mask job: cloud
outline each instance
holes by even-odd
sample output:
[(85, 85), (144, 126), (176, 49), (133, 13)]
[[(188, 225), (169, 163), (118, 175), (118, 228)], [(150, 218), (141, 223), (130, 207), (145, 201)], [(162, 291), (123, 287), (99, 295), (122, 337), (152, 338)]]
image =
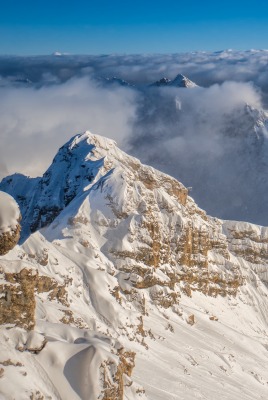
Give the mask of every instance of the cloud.
[(0, 88), (0, 116), (1, 148), (0, 152), (1, 162), (6, 164), (10, 173), (20, 172), (34, 176), (43, 173), (50, 163), (58, 148), (76, 133), (86, 130), (91, 130), (95, 133), (114, 138), (122, 145), (125, 136), (130, 134), (130, 121), (134, 118), (136, 106), (135, 97), (135, 92), (121, 87), (102, 87), (87, 78), (74, 78), (60, 85), (44, 86), (38, 89), (31, 87), (12, 87), (8, 86)]
[(1, 161), (0, 164), (0, 180), (3, 180), (1, 179), (8, 175), (8, 173), (9, 173), (6, 165)]
[(216, 83), (222, 83), (227, 80), (246, 82), (252, 81), (264, 91), (268, 92), (267, 75), (268, 51), (264, 50), (234, 51), (224, 50), (216, 52), (196, 52), (176, 54), (148, 54), (126, 55), (78, 56), (67, 55), (59, 56), (14, 57), (2, 56), (0, 66), (0, 76), (4, 79), (28, 79), (35, 84), (50, 82), (51, 76), (59, 82), (63, 82), (74, 77), (79, 77), (92, 75), (108, 77), (116, 76), (137, 84), (152, 82), (164, 76), (172, 78), (179, 73), (185, 74), (202, 86), (208, 87)]
[(135, 134), (130, 138), (131, 146), (131, 153), (140, 158), (145, 162), (175, 177), (187, 186), (193, 187), (192, 195), (202, 208), (206, 209), (210, 214), (227, 219), (243, 219), (268, 224), (268, 218), (265, 211), (265, 201), (268, 191), (267, 168), (267, 137), (266, 128), (259, 123), (266, 116), (257, 110), (261, 108), (261, 95), (251, 83), (226, 82), (221, 85), (214, 85), (208, 88), (184, 89), (167, 88), (159, 89), (153, 88), (144, 94), (144, 98), (137, 110), (137, 117), (134, 129)]

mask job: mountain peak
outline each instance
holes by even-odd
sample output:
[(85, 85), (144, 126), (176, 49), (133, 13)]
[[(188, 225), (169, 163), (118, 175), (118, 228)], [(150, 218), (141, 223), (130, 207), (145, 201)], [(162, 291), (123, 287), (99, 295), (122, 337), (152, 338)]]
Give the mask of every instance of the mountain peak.
[(73, 149), (77, 146), (85, 145), (87, 147), (92, 145), (107, 151), (117, 146), (116, 142), (112, 139), (106, 138), (106, 137), (95, 134), (94, 134), (90, 131), (88, 130), (84, 132), (77, 134), (71, 138), (69, 142), (65, 145), (71, 149)]
[(185, 76), (181, 74), (179, 74), (172, 80), (171, 80), (168, 78), (164, 77), (157, 81), (151, 84), (150, 86), (157, 87), (169, 86), (185, 88), (194, 88), (199, 86)]
[(17, 199), (21, 208), (23, 221), (22, 238), (26, 237), (32, 232), (51, 223), (56, 217), (74, 198), (83, 194), (83, 192), (88, 190), (100, 179), (118, 165), (125, 164), (128, 156), (118, 148), (114, 140), (85, 131), (72, 137), (69, 141), (60, 148), (55, 156), (51, 165), (41, 178), (28, 178), (22, 175), (17, 174), (4, 178), (1, 184), (2, 190), (7, 192)]
[(179, 74), (168, 84), (171, 86), (182, 87), (189, 88), (193, 88), (199, 86), (196, 84), (188, 78), (181, 74)]

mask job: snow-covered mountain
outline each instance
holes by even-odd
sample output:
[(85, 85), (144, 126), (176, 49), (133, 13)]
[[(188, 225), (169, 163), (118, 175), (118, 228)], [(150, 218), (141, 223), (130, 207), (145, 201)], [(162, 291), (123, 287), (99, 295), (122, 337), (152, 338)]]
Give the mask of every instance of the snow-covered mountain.
[(20, 205), (23, 229), (21, 243), (6, 255), (0, 257), (1, 278), (0, 315), (0, 392), (3, 398), (30, 399), (148, 400), (185, 399), (266, 399), (268, 392), (268, 344), (267, 327), (268, 267), (267, 262), (268, 228), (241, 222), (223, 221), (209, 216), (197, 206), (185, 187), (173, 178), (158, 171), (121, 151), (112, 140), (86, 132), (76, 136), (60, 149), (51, 166), (41, 178), (33, 179), (17, 174), (3, 179), (0, 189), (12, 195)]
[(6, 193), (0, 191), (0, 206), (1, 204), (0, 211), (0, 255), (3, 255), (9, 252), (16, 245), (19, 240), (20, 236), (20, 221), (21, 217), (20, 212), (18, 205), (12, 197)]
[[(267, 203), (268, 185), (268, 113), (257, 104), (253, 106), (244, 102), (223, 109), (221, 101), (217, 102), (217, 97), (214, 92), (220, 88), (216, 86), (209, 89), (187, 90), (181, 89), (169, 91), (165, 90), (155, 93), (156, 88), (146, 93), (137, 113), (137, 120), (131, 140), (131, 154), (141, 159), (143, 163), (149, 164), (175, 177), (186, 186), (193, 187), (192, 195), (202, 208), (206, 209), (209, 214), (217, 216), (223, 219), (235, 219), (248, 221), (263, 225), (268, 225)], [(213, 96), (208, 100), (207, 95), (212, 92)]]
[(184, 88), (194, 88), (199, 86), (185, 76), (181, 74), (179, 74), (172, 80), (171, 80), (168, 78), (164, 77), (157, 81), (151, 84), (150, 86), (162, 87), (165, 86), (177, 87)]

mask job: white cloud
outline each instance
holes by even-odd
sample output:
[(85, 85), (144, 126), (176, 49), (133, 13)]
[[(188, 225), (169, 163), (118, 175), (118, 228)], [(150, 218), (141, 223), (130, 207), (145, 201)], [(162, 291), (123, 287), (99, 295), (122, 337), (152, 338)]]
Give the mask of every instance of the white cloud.
[(44, 86), (38, 89), (33, 88), (13, 87), (0, 88), (0, 100), (1, 162), (7, 164), (9, 173), (19, 172), (35, 176), (44, 172), (49, 165), (58, 148), (76, 133), (86, 130), (113, 138), (122, 145), (125, 136), (130, 135), (130, 121), (135, 117), (135, 92), (120, 87), (106, 88), (98, 86), (87, 78), (73, 79), (60, 85)]

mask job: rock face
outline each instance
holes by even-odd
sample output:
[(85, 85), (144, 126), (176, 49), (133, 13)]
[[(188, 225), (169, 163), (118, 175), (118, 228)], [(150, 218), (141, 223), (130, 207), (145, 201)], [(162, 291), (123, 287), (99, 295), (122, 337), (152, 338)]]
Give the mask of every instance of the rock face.
[(4, 192), (0, 192), (0, 255), (3, 255), (7, 253), (17, 244), (20, 237), (20, 230), (21, 228), (19, 223), (21, 218), (19, 208), (16, 202), (11, 196)]
[(15, 229), (10, 232), (5, 232), (0, 235), (0, 255), (3, 255), (7, 253), (14, 248), (14, 246), (18, 243), (20, 236), (20, 224), (18, 223)]
[[(20, 392), (56, 399), (75, 400), (79, 399), (132, 400), (150, 399), (162, 399), (171, 395), (175, 398), (191, 399), (195, 396), (188, 382), (199, 382), (203, 397), (212, 400), (217, 392), (210, 389), (221, 379), (228, 380), (228, 398), (222, 388), (217, 389), (223, 398), (238, 399), (236, 390), (242, 374), (251, 399), (257, 399), (255, 388), (251, 388), (253, 372), (262, 383), (268, 381), (264, 371), (267, 361), (261, 343), (266, 343), (267, 315), (267, 229), (249, 224), (224, 221), (209, 216), (199, 208), (181, 183), (119, 150), (113, 141), (87, 132), (76, 136), (60, 149), (48, 171), (40, 178), (34, 180), (18, 175), (7, 177), (0, 186), (14, 196), (20, 205), (23, 221), (23, 243), (1, 258), (0, 297), (0, 344), (13, 363), (22, 362), (31, 379), (17, 379)], [(15, 378), (1, 359), (7, 384), (4, 394), (16, 398), (11, 389)], [(264, 395), (268, 387), (263, 384), (257, 394)], [(258, 349), (251, 354), (247, 344), (248, 336), (252, 341), (249, 347)], [(9, 340), (5, 341), (5, 331), (8, 327)], [(225, 354), (226, 350), (231, 342), (233, 347)], [(39, 386), (32, 386), (35, 379)]]
[(233, 221), (228, 221), (224, 223), (224, 229), (228, 238), (229, 246), (230, 251), (237, 256), (251, 263), (252, 267), (260, 277), (263, 282), (268, 283), (268, 267), (267, 269), (268, 261), (268, 228), (248, 223)]
[(25, 329), (33, 329), (35, 322), (35, 307), (36, 305), (34, 292), (37, 272), (30, 269), (24, 268), (14, 273), (9, 272), (8, 265), (3, 266), (3, 263), (0, 263), (2, 281), (5, 280), (6, 282), (0, 285), (1, 296), (0, 301), (0, 324), (9, 324), (21, 327)]
[(23, 328), (26, 330), (32, 330), (35, 325), (36, 299), (36, 293), (47, 293), (49, 299), (51, 300), (55, 299), (64, 306), (68, 305), (65, 288), (54, 279), (47, 276), (40, 276), (37, 269), (32, 267), (33, 265), (23, 262), (5, 261), (0, 259), (0, 277), (1, 279), (0, 290), (1, 295), (0, 300), (0, 325), (5, 324), (9, 324)]

